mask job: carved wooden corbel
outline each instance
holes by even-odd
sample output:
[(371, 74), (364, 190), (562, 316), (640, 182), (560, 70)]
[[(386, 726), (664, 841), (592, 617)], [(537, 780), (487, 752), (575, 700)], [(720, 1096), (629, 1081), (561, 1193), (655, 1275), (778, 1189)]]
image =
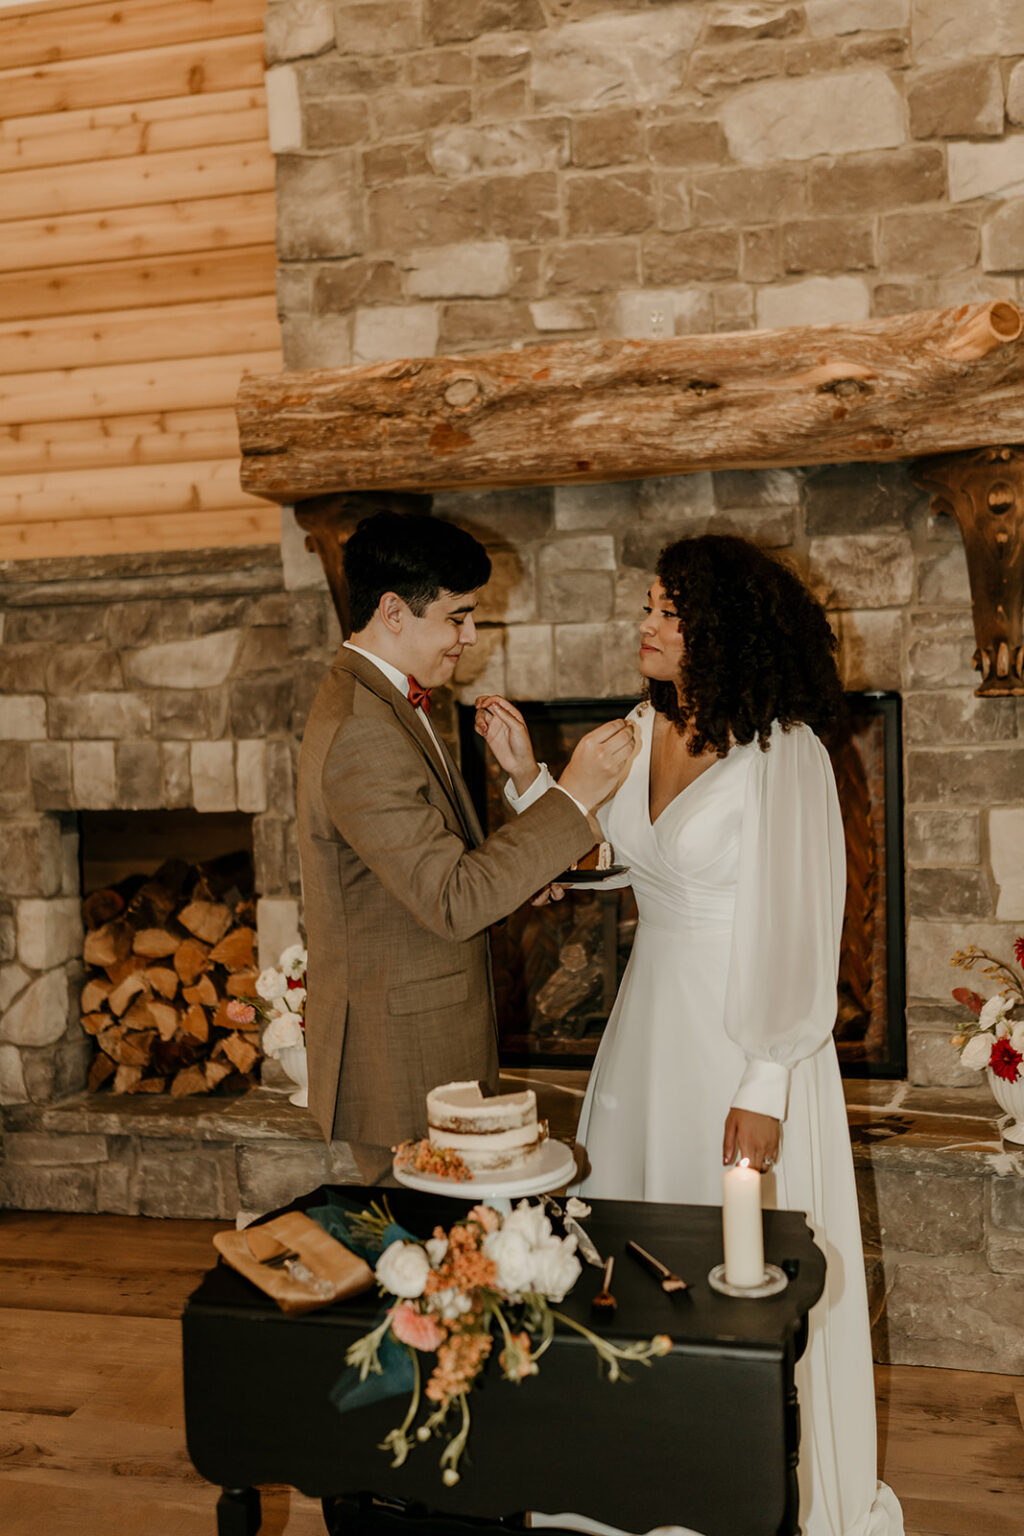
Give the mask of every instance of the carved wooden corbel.
[(305, 532), (307, 549), (318, 554), (325, 572), (343, 638), (348, 638), (351, 631), (347, 586), (343, 566), (343, 546), (361, 518), (381, 510), (430, 514), (433, 498), (428, 495), (370, 492), (319, 496), (297, 502), (294, 507), (296, 521)]
[(973, 663), (983, 678), (975, 693), (979, 696), (1024, 695), (1024, 641), (1021, 622), (1024, 611), (1024, 445), (1010, 445), (942, 455), (918, 461), (914, 470), (914, 483), (931, 494), (933, 511), (953, 516), (960, 528), (966, 550), (977, 645)]

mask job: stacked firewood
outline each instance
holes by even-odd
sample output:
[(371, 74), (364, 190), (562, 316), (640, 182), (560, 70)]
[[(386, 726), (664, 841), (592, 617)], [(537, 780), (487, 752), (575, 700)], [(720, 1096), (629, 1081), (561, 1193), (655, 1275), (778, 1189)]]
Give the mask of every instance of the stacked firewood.
[(261, 1057), (258, 1020), (242, 1026), (230, 1018), (227, 1007), (233, 999), (254, 996), (258, 972), (254, 946), (255, 909), (249, 856), (232, 854), (194, 867), (176, 859), (167, 862), (150, 878), (135, 876), (90, 894), (83, 900), (85, 979), (81, 1000), (82, 1026), (96, 1039), (97, 1051), (88, 1077), (93, 1092), (107, 1086), (117, 1093), (169, 1093), (173, 1096), (242, 1091), (255, 1085), (254, 1071)]

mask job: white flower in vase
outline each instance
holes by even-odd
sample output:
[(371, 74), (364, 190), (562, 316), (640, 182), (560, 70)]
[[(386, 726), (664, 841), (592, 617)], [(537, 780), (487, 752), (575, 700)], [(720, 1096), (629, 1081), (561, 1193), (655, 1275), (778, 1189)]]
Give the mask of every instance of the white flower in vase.
[(989, 1065), (994, 1037), (992, 1033), (986, 1031), (972, 1036), (965, 1045), (961, 1053), (961, 1061), (965, 1067), (976, 1070), (981, 1070)]
[(298, 943), (288, 947), (281, 955), (278, 964), (286, 979), (291, 980), (299, 980), (304, 976), (307, 965), (307, 950)]
[(266, 1055), (276, 1058), (281, 1052), (293, 1047), (304, 1048), (304, 1035), (298, 1014), (287, 1011), (277, 1011), (264, 1030), (263, 1039), (263, 1048)]
[(288, 989), (286, 976), (280, 971), (274, 968), (269, 968), (261, 972), (256, 982), (256, 990), (259, 996), (266, 1001), (273, 1001), (284, 996)]

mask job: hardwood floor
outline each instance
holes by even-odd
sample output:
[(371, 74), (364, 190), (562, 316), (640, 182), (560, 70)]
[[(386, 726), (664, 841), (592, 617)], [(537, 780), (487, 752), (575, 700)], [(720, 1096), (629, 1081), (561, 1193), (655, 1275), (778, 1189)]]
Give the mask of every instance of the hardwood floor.
[[(193, 1471), (184, 1443), (178, 1318), (187, 1295), (213, 1261), (212, 1234), (224, 1224), (212, 1222), (8, 1212), (0, 1215), (0, 1536), (214, 1536), (216, 1492)], [(1024, 1536), (1024, 1378), (907, 1367), (876, 1368), (882, 1474), (904, 1502), (907, 1536)], [(319, 1505), (286, 1487), (264, 1489), (262, 1536), (324, 1536)]]

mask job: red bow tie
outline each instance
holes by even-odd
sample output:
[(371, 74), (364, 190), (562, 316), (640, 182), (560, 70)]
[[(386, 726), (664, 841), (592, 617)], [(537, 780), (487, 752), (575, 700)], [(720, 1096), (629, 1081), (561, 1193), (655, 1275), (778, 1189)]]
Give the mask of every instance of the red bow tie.
[(421, 708), (426, 715), (430, 713), (431, 689), (423, 688), (411, 674), (408, 678), (409, 687), (407, 697), (414, 708)]

